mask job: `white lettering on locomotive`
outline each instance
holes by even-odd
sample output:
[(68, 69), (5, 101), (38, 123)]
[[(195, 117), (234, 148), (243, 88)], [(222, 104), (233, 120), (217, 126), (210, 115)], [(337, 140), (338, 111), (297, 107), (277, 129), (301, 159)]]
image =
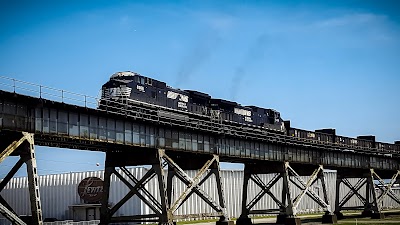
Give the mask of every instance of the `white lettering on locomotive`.
[(245, 121), (248, 122), (253, 122), (251, 117), (249, 117), (245, 116)]
[(145, 92), (145, 90), (144, 86), (137, 85), (136, 89), (137, 87), (137, 91), (138, 90), (142, 92)]
[(187, 109), (188, 108), (185, 102), (178, 102), (178, 106), (179, 108), (183, 108)]
[(189, 99), (189, 97), (185, 95), (178, 93), (170, 91), (168, 91), (167, 94), (167, 98), (174, 99), (174, 100), (178, 98), (179, 96), (179, 99), (177, 100), (184, 102), (186, 102), (187, 103)]
[(234, 113), (235, 113), (239, 115), (247, 116), (251, 117), (252, 114), (251, 111), (243, 109), (238, 108), (234, 108)]

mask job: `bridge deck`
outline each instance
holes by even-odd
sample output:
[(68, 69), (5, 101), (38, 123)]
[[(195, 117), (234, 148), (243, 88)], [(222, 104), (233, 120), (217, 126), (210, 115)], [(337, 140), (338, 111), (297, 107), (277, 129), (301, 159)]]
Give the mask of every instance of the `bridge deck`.
[(0, 128), (3, 130), (35, 132), (35, 143), (40, 145), (101, 151), (106, 151), (110, 149), (132, 149), (132, 147), (163, 148), (172, 151), (181, 151), (220, 155), (224, 161), (235, 162), (244, 162), (250, 160), (283, 161), (287, 160), (292, 163), (311, 164), (315, 165), (322, 164), (327, 168), (354, 168), (365, 169), (372, 168), (384, 170), (399, 170), (398, 154), (380, 152), (375, 149), (357, 148), (349, 146), (332, 144), (295, 138), (256, 127), (222, 121), (205, 120), (199, 116), (168, 111), (149, 105), (143, 104), (132, 107), (120, 108), (118, 113), (114, 112), (67, 104), (48, 100), (4, 91), (0, 91)]

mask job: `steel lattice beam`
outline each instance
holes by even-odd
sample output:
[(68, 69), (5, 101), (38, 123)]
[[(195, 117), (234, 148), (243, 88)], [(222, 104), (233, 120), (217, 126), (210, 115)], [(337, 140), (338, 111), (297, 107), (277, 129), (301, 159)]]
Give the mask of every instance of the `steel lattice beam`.
[[(163, 159), (166, 161), (173, 171), (169, 172), (171, 176), (167, 179), (172, 182), (172, 176), (176, 176), (180, 180), (188, 186), (180, 195), (174, 203), (171, 198), (169, 204), (171, 205), (170, 210), (172, 215), (194, 192), (205, 202), (216, 211), (213, 215), (217, 215), (227, 217), (226, 208), (225, 206), (219, 172), (218, 156), (214, 155), (211, 159), (207, 160), (206, 162), (193, 179), (185, 172), (168, 156), (163, 152), (159, 154), (161, 154)], [(201, 184), (202, 184), (214, 174), (216, 178), (217, 182), (217, 187), (219, 194), (219, 204), (210, 197), (207, 193), (200, 189)], [(214, 165), (214, 168), (208, 172), (207, 170)], [(180, 216), (174, 216), (175, 218)]]
[(339, 206), (342, 207), (351, 199), (351, 197), (355, 195), (365, 204), (367, 203), (367, 199), (362, 196), (358, 191), (367, 183), (367, 179), (362, 179), (358, 180), (356, 184), (354, 186), (349, 182), (347, 178), (344, 178), (342, 181), (343, 184), (347, 186), (350, 190), (342, 200), (340, 201)]
[[(27, 165), (28, 184), (30, 200), (30, 205), (34, 225), (42, 225), (43, 223), (38, 180), (37, 168), (35, 155), (33, 134), (25, 132), (21, 132), (22, 136), (17, 140), (13, 140), (0, 154), (0, 163), (7, 157), (12, 153), (18, 149), (20, 149), (17, 153), (21, 157), (15, 164), (5, 177), (0, 183), (0, 192), (4, 189), (7, 184), (24, 163)], [(0, 213), (8, 219), (14, 224), (25, 224), (18, 216), (14, 211), (10, 205), (0, 196)]]

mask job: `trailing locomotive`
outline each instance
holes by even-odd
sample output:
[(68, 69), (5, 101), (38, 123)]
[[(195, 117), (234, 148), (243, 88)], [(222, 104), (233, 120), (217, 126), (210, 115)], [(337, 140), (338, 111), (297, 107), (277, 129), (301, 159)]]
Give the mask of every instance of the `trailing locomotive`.
[(112, 75), (109, 81), (102, 86), (101, 104), (108, 102), (134, 100), (168, 108), (192, 113), (209, 117), (210, 119), (222, 121), (229, 121), (244, 124), (260, 126), (277, 132), (284, 133), (285, 129), (284, 124), (279, 112), (275, 110), (262, 108), (254, 106), (243, 106), (237, 103), (221, 99), (213, 99), (210, 95), (196, 91), (175, 89), (167, 85), (163, 82), (146, 77), (134, 72), (127, 71), (125, 72), (118, 72)]

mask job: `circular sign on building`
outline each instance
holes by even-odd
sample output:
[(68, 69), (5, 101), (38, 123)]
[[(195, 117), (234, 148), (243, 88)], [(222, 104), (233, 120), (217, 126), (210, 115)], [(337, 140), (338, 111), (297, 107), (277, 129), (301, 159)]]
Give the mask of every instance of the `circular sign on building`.
[(102, 199), (103, 191), (103, 182), (100, 178), (96, 177), (87, 177), (80, 182), (78, 186), (78, 194), (82, 200), (83, 199), (86, 203), (94, 203), (98, 202)]

